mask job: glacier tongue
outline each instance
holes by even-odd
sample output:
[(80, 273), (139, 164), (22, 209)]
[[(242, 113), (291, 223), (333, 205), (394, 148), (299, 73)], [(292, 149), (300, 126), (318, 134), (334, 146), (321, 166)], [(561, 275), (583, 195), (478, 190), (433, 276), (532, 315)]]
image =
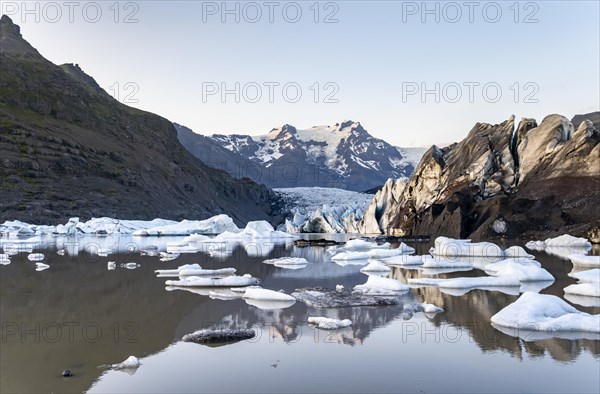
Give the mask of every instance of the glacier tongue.
[(369, 194), (349, 191), (340, 189), (313, 187), (300, 187), (296, 188), (274, 189), (282, 198), (285, 206), (283, 210), (288, 214), (284, 224), (278, 228), (289, 233), (359, 233), (358, 222), (363, 216), (365, 209), (373, 196)]

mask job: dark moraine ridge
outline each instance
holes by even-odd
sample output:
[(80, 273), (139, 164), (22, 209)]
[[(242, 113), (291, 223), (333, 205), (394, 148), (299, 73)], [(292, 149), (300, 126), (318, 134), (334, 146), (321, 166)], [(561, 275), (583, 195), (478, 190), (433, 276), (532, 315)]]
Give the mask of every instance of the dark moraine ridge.
[(164, 218), (175, 219), (198, 219), (221, 213), (229, 214), (240, 225), (250, 220), (269, 219), (274, 195), (270, 190), (248, 179), (235, 179), (225, 172), (207, 166), (181, 146), (172, 122), (157, 115), (123, 105), (109, 95), (77, 65), (69, 64), (57, 66), (47, 60), (21, 36), (19, 27), (7, 16), (2, 16), (0, 23), (0, 71), (2, 76), (0, 84), (0, 215), (3, 220), (18, 219), (37, 223), (62, 224), (71, 216), (86, 218), (104, 216), (138, 219)]

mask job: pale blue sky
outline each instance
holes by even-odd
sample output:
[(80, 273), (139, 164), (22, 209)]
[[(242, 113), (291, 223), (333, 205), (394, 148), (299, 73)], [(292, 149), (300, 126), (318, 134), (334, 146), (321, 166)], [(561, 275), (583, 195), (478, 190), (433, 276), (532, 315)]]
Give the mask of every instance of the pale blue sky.
[[(397, 145), (416, 146), (460, 140), (477, 121), (497, 123), (512, 115), (540, 118), (552, 112), (568, 116), (600, 109), (600, 10), (598, 1), (553, 1), (519, 2), (515, 8), (515, 1), (475, 2), (472, 24), (464, 1), (457, 2), (463, 15), (455, 24), (448, 21), (457, 15), (448, 2), (427, 2), (428, 8), (439, 7), (440, 22), (436, 23), (432, 14), (421, 22), (421, 2), (383, 1), (379, 2), (349, 1), (319, 2), (319, 23), (314, 22), (314, 1), (297, 2), (303, 13), (297, 24), (285, 21), (282, 9), (286, 5), (288, 19), (295, 16), (295, 5), (282, 1), (274, 8), (274, 23), (269, 23), (268, 8), (263, 1), (256, 1), (264, 15), (255, 23), (246, 22), (242, 13), (245, 2), (240, 2), (240, 22), (236, 23), (230, 14), (224, 24), (220, 18), (221, 2), (184, 1), (180, 2), (144, 1), (120, 3), (119, 23), (114, 23), (114, 1), (98, 2), (103, 13), (96, 24), (86, 21), (81, 12), (86, 5), (88, 21), (95, 18), (95, 9), (83, 1), (74, 9), (73, 24), (69, 22), (68, 9), (62, 6), (60, 19), (52, 7), (39, 2), (40, 22), (35, 22), (35, 14), (24, 15), (20, 2), (2, 2), (2, 10), (21, 26), (24, 37), (46, 57), (55, 63), (76, 62), (107, 90), (119, 83), (121, 100), (132, 90), (124, 91), (124, 84), (131, 81), (139, 87), (134, 106), (156, 113), (204, 134), (221, 133), (264, 134), (274, 127), (289, 123), (302, 128), (350, 119), (361, 122), (372, 134)], [(235, 82), (262, 84), (262, 98), (255, 104), (241, 98), (238, 104), (230, 94), (223, 103), (219, 95), (202, 97), (203, 83), (225, 84), (233, 89)], [(403, 85), (434, 88), (436, 81), (447, 88), (447, 100), (442, 96), (439, 103), (434, 102), (434, 95), (427, 95), (423, 104), (419, 94), (403, 98)], [(286, 102), (280, 86), (293, 81), (303, 90), (297, 103)], [(324, 96), (334, 90), (322, 86), (330, 81), (340, 89), (334, 96), (339, 103), (323, 103)], [(280, 83), (274, 90), (273, 103), (269, 102), (267, 82)], [(467, 82), (480, 83), (474, 88), (474, 102), (469, 102)], [(322, 23), (325, 16), (335, 10), (336, 23)], [(138, 23), (123, 23), (125, 16), (134, 11)], [(495, 94), (494, 86), (502, 88), (502, 96), (496, 103), (490, 102)], [(320, 83), (319, 103), (314, 103), (314, 82)], [(493, 82), (487, 99), (483, 96), (482, 85)], [(503, 13), (496, 23), (487, 22), (495, 17), (496, 4)], [(456, 83), (461, 87), (463, 96), (454, 103)], [(538, 103), (523, 102), (529, 92)], [(254, 9), (246, 8), (248, 18), (254, 18)], [(523, 23), (528, 14), (537, 23)], [(219, 8), (216, 15), (208, 15), (214, 5)], [(514, 97), (516, 89), (520, 94), (516, 104)], [(27, 6), (35, 13), (35, 2)], [(246, 92), (254, 97), (253, 87)]]

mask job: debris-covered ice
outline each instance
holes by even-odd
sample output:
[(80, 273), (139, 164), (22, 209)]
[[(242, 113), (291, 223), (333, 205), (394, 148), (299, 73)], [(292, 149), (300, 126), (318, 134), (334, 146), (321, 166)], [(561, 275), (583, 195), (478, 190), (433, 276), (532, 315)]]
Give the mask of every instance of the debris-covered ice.
[(343, 290), (343, 288), (332, 290), (320, 287), (315, 287), (311, 288), (306, 288), (296, 289), (292, 294), (293, 297), (309, 306), (320, 308), (334, 308), (360, 306), (375, 306), (398, 305), (398, 298), (379, 297), (356, 293), (351, 294)]
[(202, 329), (189, 334), (184, 335), (182, 338), (182, 342), (190, 342), (202, 344), (224, 344), (233, 343), (249, 339), (254, 338), (256, 334), (254, 330), (250, 329)]

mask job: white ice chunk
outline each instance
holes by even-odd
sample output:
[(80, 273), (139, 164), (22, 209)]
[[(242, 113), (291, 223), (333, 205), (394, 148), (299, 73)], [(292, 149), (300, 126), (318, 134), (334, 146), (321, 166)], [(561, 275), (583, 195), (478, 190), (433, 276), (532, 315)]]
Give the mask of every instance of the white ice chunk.
[(368, 251), (372, 249), (389, 249), (390, 244), (386, 243), (379, 245), (374, 242), (369, 242), (364, 240), (358, 239), (352, 239), (354, 240), (347, 241), (345, 245), (341, 248), (347, 251)]
[(392, 269), (385, 264), (377, 260), (371, 260), (367, 266), (361, 268), (360, 271), (364, 272), (388, 273)]
[(345, 291), (344, 290), (344, 286), (342, 285), (336, 285), (336, 291), (341, 292)]
[(600, 297), (600, 269), (596, 268), (590, 270), (571, 273), (568, 275), (579, 280), (579, 283), (568, 286), (564, 289), (565, 294), (576, 295), (574, 296), (596, 297)]
[(239, 228), (234, 224), (233, 219), (226, 215), (218, 215), (208, 219), (198, 221), (188, 220), (184, 220), (178, 223), (170, 224), (133, 231), (133, 235), (139, 236), (178, 235), (205, 234), (219, 234), (226, 231), (235, 232), (239, 231)]
[(424, 262), (422, 266), (424, 268), (453, 268), (457, 269), (466, 268), (472, 268), (472, 264), (464, 261), (453, 261), (442, 259), (438, 257), (424, 256)]
[(36, 271), (42, 271), (49, 268), (50, 266), (46, 264), (37, 262), (39, 263), (36, 263)]
[(123, 265), (122, 266), (127, 269), (131, 269), (129, 270), (135, 269), (141, 266), (138, 264), (134, 262), (130, 262)]
[(33, 261), (40, 261), (44, 260), (44, 254), (40, 253), (33, 253), (28, 255), (28, 260)]
[(216, 278), (193, 276), (181, 278), (180, 280), (168, 280), (164, 283), (168, 286), (193, 287), (241, 287), (259, 284), (259, 279), (253, 277), (244, 275), (245, 276), (231, 276), (224, 278)]
[(380, 277), (378, 276), (369, 276), (366, 283), (360, 285), (356, 285), (353, 290), (362, 293), (366, 295), (396, 295), (402, 292), (405, 292), (409, 290), (408, 286), (394, 279)]
[(348, 319), (341, 320), (324, 317), (308, 317), (308, 323), (317, 325), (317, 327), (322, 329), (333, 330), (341, 328), (348, 327), (352, 325), (352, 321)]
[(536, 257), (535, 256), (528, 254), (525, 250), (525, 249), (519, 246), (512, 246), (504, 250), (504, 256), (510, 258), (522, 258), (533, 259)]
[(11, 260), (10, 259), (10, 255), (3, 253), (1, 254), (0, 255), (0, 265), (6, 265), (10, 264)]
[(580, 254), (572, 254), (568, 255), (569, 260), (570, 259), (574, 266), (585, 267), (600, 267), (600, 256), (592, 256)]
[(138, 358), (134, 356), (129, 356), (126, 360), (118, 364), (113, 364), (111, 367), (118, 370), (123, 369), (133, 369), (138, 368), (141, 364)]
[(160, 275), (170, 275), (179, 276), (179, 272), (183, 270), (186, 270), (190, 269), (195, 270), (200, 270), (201, 266), (198, 264), (188, 264), (180, 266), (176, 269), (159, 270), (155, 270), (155, 274), (156, 273)]
[(242, 298), (249, 299), (271, 301), (295, 301), (295, 298), (293, 296), (286, 294), (282, 292), (272, 290), (260, 288), (247, 288)]
[(116, 262), (112, 261), (109, 261), (107, 264), (107, 269), (110, 270), (115, 270), (116, 268)]
[(542, 268), (540, 263), (534, 260), (526, 259), (507, 259), (499, 262), (486, 265), (484, 270), (489, 274), (493, 276), (504, 277), (516, 276), (521, 282), (544, 281), (554, 281), (554, 277), (546, 270)]
[(592, 315), (579, 311), (558, 297), (551, 295), (543, 295), (531, 292), (526, 292), (516, 301), (500, 311), (491, 318), (492, 323), (502, 326), (518, 329), (533, 331), (540, 331), (559, 332), (563, 331), (578, 332), (587, 332), (600, 333), (600, 315)]
[(579, 238), (567, 234), (554, 238), (545, 239), (544, 243), (546, 246), (567, 247), (592, 247), (591, 243), (585, 238)]
[(293, 257), (283, 257), (281, 258), (264, 260), (263, 263), (267, 264), (271, 264), (283, 268), (288, 267), (293, 268), (295, 267), (302, 268), (310, 263), (305, 258)]
[(485, 257), (504, 257), (504, 251), (497, 245), (487, 242), (473, 243), (469, 240), (455, 239), (444, 237), (439, 237), (435, 239), (434, 247), (430, 249), (430, 253), (435, 256), (449, 257), (462, 256)]
[(430, 257), (429, 255), (409, 255), (403, 254), (405, 255), (394, 256), (379, 260), (387, 265), (398, 266), (410, 266), (423, 265), (426, 259)]

